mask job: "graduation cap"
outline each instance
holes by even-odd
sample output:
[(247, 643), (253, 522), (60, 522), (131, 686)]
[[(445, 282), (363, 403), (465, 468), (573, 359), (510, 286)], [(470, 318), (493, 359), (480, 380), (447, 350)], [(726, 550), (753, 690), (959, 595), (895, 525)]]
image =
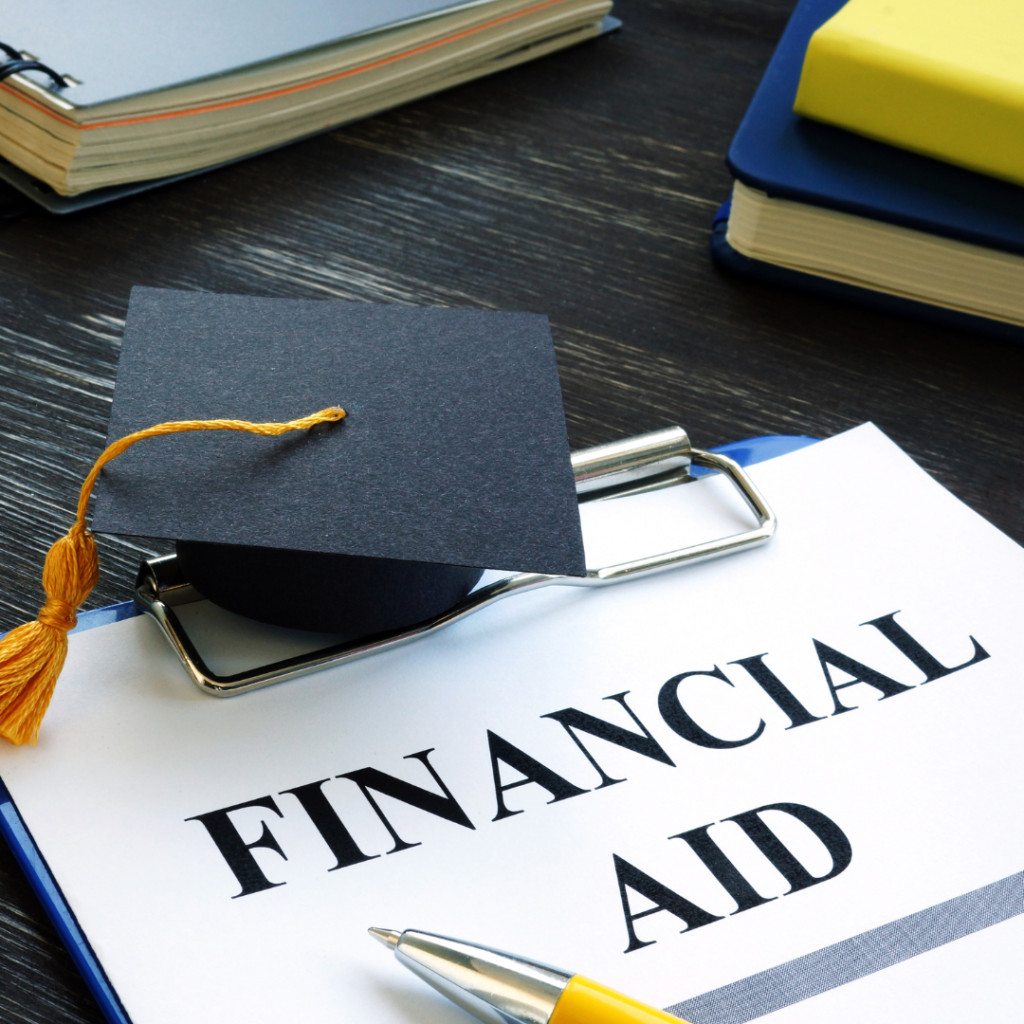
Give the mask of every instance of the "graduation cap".
[(51, 550), (43, 576), (49, 598), (37, 621), (15, 629), (0, 645), (0, 733), (17, 742), (33, 741), (64, 657), (75, 610), (96, 582), (95, 553), (83, 516), (99, 469), (93, 527), (98, 532), (174, 539), (179, 561), (193, 587), (217, 605), (261, 621), (320, 632), (366, 634), (413, 624), (455, 605), (473, 588), (485, 567), (582, 577), (586, 572), (577, 500), (554, 352), (546, 316), (328, 301), (259, 298), (137, 288), (132, 291), (109, 426), (108, 449), (83, 487), (77, 523)]

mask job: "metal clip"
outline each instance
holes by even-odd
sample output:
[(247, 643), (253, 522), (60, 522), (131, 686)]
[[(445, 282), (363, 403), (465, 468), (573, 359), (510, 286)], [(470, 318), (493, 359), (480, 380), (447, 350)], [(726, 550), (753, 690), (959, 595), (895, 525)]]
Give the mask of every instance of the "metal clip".
[(758, 520), (758, 526), (749, 531), (597, 569), (588, 569), (585, 577), (555, 576), (522, 572), (481, 587), (452, 608), (417, 625), (370, 637), (363, 637), (237, 674), (220, 676), (208, 669), (172, 608), (204, 599), (181, 575), (175, 554), (142, 561), (135, 591), (135, 601), (155, 619), (193, 681), (202, 691), (224, 698), (386, 650), (437, 631), (503, 598), (553, 585), (604, 586), (741, 551), (766, 543), (776, 530), (776, 517), (741, 466), (726, 456), (692, 448), (685, 431), (678, 426), (579, 451), (571, 456), (580, 502), (620, 497), (689, 482), (691, 463), (720, 472), (732, 482)]

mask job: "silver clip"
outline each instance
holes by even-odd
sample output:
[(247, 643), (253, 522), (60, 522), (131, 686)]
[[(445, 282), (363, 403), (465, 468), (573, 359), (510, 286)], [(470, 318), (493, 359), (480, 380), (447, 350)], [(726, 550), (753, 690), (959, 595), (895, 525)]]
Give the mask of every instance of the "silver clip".
[(589, 569), (584, 577), (519, 573), (483, 586), (443, 613), (411, 627), (348, 641), (303, 655), (231, 675), (220, 676), (208, 669), (172, 608), (204, 599), (183, 577), (174, 554), (142, 561), (134, 595), (141, 608), (155, 619), (193, 681), (204, 692), (224, 698), (400, 646), (441, 629), (503, 598), (553, 585), (604, 586), (743, 551), (766, 543), (775, 532), (777, 519), (750, 478), (735, 461), (723, 455), (692, 448), (686, 432), (678, 426), (578, 451), (571, 458), (580, 502), (620, 497), (689, 482), (691, 464), (718, 471), (730, 480), (758, 520), (756, 529), (597, 569)]

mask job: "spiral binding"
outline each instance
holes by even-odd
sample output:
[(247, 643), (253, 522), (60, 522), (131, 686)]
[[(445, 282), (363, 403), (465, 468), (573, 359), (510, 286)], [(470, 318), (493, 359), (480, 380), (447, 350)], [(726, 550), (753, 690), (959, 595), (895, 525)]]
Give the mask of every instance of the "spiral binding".
[(62, 76), (46, 65), (36, 60), (30, 60), (23, 58), (20, 52), (5, 43), (0, 42), (0, 49), (9, 59), (0, 65), (0, 82), (14, 74), (33, 70), (42, 72), (48, 75), (58, 88), (66, 88), (70, 85)]

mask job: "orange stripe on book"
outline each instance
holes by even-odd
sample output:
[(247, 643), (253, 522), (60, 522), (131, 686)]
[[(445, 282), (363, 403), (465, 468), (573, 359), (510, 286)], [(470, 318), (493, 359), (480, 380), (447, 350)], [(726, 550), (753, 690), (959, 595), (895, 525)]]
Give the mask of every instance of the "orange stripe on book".
[(452, 35), (388, 57), (316, 80), (231, 101), (145, 116), (80, 125), (30, 98), (5, 83), (0, 83), (0, 89), (16, 96), (22, 102), (71, 127), (88, 130), (143, 123), (236, 107), (301, 91), (381, 67), (424, 52), (495, 26), (555, 5), (568, 2), (568, 0), (545, 0), (528, 8), (459, 32)]

